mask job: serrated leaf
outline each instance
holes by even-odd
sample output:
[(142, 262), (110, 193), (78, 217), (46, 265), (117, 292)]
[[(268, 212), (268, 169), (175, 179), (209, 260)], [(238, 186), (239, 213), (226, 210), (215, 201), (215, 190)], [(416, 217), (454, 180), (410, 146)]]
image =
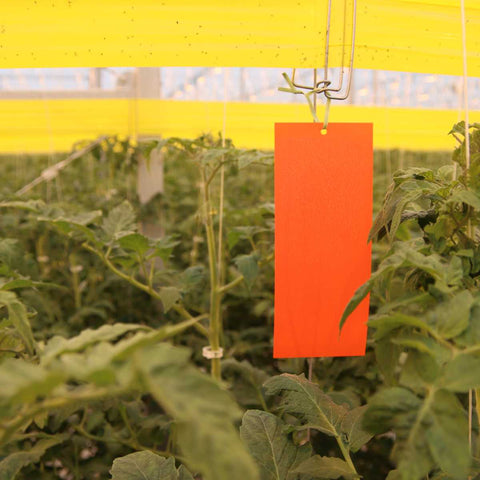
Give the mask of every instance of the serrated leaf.
[(311, 454), (311, 448), (308, 444), (301, 447), (294, 444), (285, 431), (286, 426), (281, 419), (272, 414), (258, 410), (249, 410), (244, 415), (240, 429), (241, 438), (248, 447), (251, 454), (253, 456), (260, 468), (261, 480), (295, 480), (298, 478), (293, 471)]
[(181, 465), (178, 470), (178, 480), (194, 480), (194, 479), (191, 473), (182, 465)]
[(238, 157), (238, 165), (239, 169), (242, 169), (252, 164), (252, 163), (264, 165), (273, 165), (273, 154), (271, 153), (258, 150), (247, 150), (245, 151), (240, 151)]
[(267, 394), (271, 395), (281, 393), (283, 394), (282, 408), (287, 412), (300, 418), (305, 426), (319, 430), (329, 435), (336, 436), (340, 435), (341, 431), (340, 425), (347, 412), (346, 408), (333, 402), (328, 395), (322, 392), (318, 385), (308, 381), (303, 375), (299, 376), (288, 374), (284, 374), (271, 378), (264, 384)]
[(375, 318), (369, 319), (368, 325), (378, 330), (374, 337), (378, 339), (382, 338), (393, 330), (402, 327), (413, 327), (421, 329), (427, 332), (431, 331), (431, 327), (423, 320), (419, 318), (410, 315), (406, 315), (398, 312), (393, 312), (393, 313)]
[(136, 228), (136, 220), (135, 213), (131, 205), (128, 201), (124, 201), (119, 205), (112, 209), (102, 223), (102, 228), (106, 235), (109, 241), (115, 240), (135, 232)]
[(65, 379), (65, 373), (60, 371), (50, 371), (43, 368), (40, 365), (32, 364), (20, 359), (9, 358), (3, 361), (0, 366), (0, 380), (2, 387), (0, 390), (0, 403), (6, 406), (17, 407), (16, 402), (32, 402), (38, 397), (49, 393)]
[(431, 337), (415, 332), (411, 332), (403, 334), (397, 334), (390, 339), (393, 344), (419, 351), (419, 352), (428, 354), (437, 360), (439, 364), (443, 363), (450, 358), (451, 352), (445, 347), (439, 344)]
[(18, 299), (16, 295), (12, 292), (0, 290), (0, 306), (2, 305), (6, 306), (8, 312), (9, 320), (19, 333), (30, 355), (34, 353), (36, 345), (28, 318), (26, 307)]
[(119, 240), (119, 244), (122, 248), (126, 250), (130, 250), (136, 252), (140, 257), (144, 257), (144, 256), (150, 248), (150, 243), (148, 238), (138, 233), (133, 233), (128, 235), (122, 236)]
[(383, 433), (393, 429), (397, 435), (397, 440), (394, 455), (398, 468), (401, 480), (420, 480), (429, 472), (433, 465), (433, 460), (428, 450), (424, 436), (426, 417), (429, 411), (428, 407), (432, 398), (423, 411), (424, 400), (418, 397), (408, 389), (400, 387), (393, 387), (378, 391), (368, 402), (368, 409), (364, 418), (364, 427), (372, 433)]
[(57, 435), (51, 438), (39, 440), (29, 451), (20, 451), (12, 453), (4, 458), (0, 462), (0, 480), (13, 480), (21, 469), (27, 465), (38, 462), (48, 449), (65, 441), (68, 437), (68, 435), (65, 434), (61, 435)]
[(375, 394), (369, 399), (367, 412), (365, 414), (363, 424), (366, 429), (372, 433), (377, 434), (384, 433), (396, 425), (402, 425), (407, 422), (411, 413), (416, 411), (421, 405), (421, 400), (416, 395), (406, 388), (400, 387), (392, 387), (381, 390)]
[(189, 291), (197, 287), (201, 286), (207, 277), (207, 272), (204, 266), (200, 265), (195, 265), (188, 268), (182, 272), (181, 277), (181, 282), (184, 290)]
[(439, 382), (442, 387), (454, 392), (468, 392), (469, 389), (480, 388), (480, 357), (468, 353), (466, 354), (460, 354), (455, 357), (445, 366), (445, 370), (443, 375)]
[(364, 423), (366, 428), (373, 433), (379, 433), (393, 429), (397, 435), (394, 457), (398, 466), (398, 474), (402, 480), (420, 480), (437, 464), (449, 475), (459, 479), (465, 479), (471, 461), (468, 446), (468, 426), (463, 409), (455, 395), (443, 389), (437, 390), (431, 386), (424, 398), (419, 397), (409, 390), (401, 387), (394, 387), (377, 392), (370, 400)]
[(468, 290), (463, 290), (447, 301), (441, 303), (432, 311), (428, 314), (427, 318), (430, 325), (437, 330), (442, 337), (446, 339), (454, 338), (467, 329), (469, 322), (470, 314), (470, 310), (473, 303), (473, 298), (471, 294)]
[(0, 261), (13, 268), (20, 262), (22, 257), (23, 253), (19, 245), (19, 241), (17, 239), (7, 238), (2, 238), (0, 241)]
[(253, 284), (258, 275), (259, 271), (258, 262), (258, 257), (256, 253), (248, 255), (241, 255), (235, 258), (234, 262), (239, 271), (244, 278), (246, 285), (250, 288)]
[(154, 244), (154, 252), (146, 258), (150, 259), (156, 256), (160, 257), (165, 263), (171, 255), (173, 250), (180, 242), (174, 239), (177, 237), (173, 235), (171, 236), (165, 236), (158, 240)]
[(441, 390), (436, 392), (431, 410), (430, 423), (426, 431), (426, 439), (431, 453), (433, 457), (442, 470), (458, 480), (467, 478), (471, 460), (468, 442), (468, 423), (462, 407), (456, 396), (449, 392)]
[(175, 287), (160, 287), (159, 294), (165, 313), (169, 311), (174, 304), (181, 298), (181, 293), (179, 289)]
[(347, 462), (339, 458), (331, 457), (323, 457), (319, 455), (315, 455), (305, 461), (296, 468), (294, 472), (301, 474), (308, 475), (312, 478), (329, 479), (337, 479), (342, 478), (346, 480), (351, 480), (361, 477), (350, 468)]
[(464, 189), (456, 191), (448, 198), (447, 203), (464, 203), (476, 209), (476, 210), (480, 210), (480, 199), (476, 193), (471, 190)]
[(121, 336), (130, 331), (145, 330), (151, 330), (147, 327), (136, 324), (128, 324), (118, 323), (113, 325), (104, 325), (97, 329), (85, 329), (77, 336), (67, 339), (60, 336), (55, 336), (48, 342), (43, 351), (42, 358), (42, 363), (47, 363), (55, 357), (68, 352), (76, 352), (84, 349), (91, 345), (104, 341), (112, 340)]
[(14, 201), (4, 201), (0, 202), (0, 208), (12, 208), (25, 210), (33, 212), (37, 212), (43, 209), (45, 203), (41, 200), (34, 200), (22, 201), (18, 200), (18, 201), (12, 200)]
[(178, 475), (173, 457), (165, 458), (148, 451), (137, 452), (115, 459), (110, 472), (112, 476), (112, 480), (178, 480)]
[(430, 385), (434, 384), (440, 374), (440, 366), (432, 356), (418, 351), (413, 350), (409, 352), (401, 371), (400, 384), (416, 391), (420, 391)]
[(94, 231), (89, 228), (88, 225), (94, 222), (103, 215), (101, 211), (84, 212), (76, 215), (67, 215), (63, 212), (52, 211), (51, 215), (46, 214), (38, 217), (37, 220), (51, 224), (57, 227), (62, 233), (67, 234), (75, 232), (82, 234), (85, 238), (93, 243), (97, 243)]
[(362, 424), (365, 413), (368, 407), (364, 406), (357, 407), (347, 412), (347, 414), (343, 417), (340, 429), (346, 436), (349, 448), (351, 451), (356, 452), (371, 439), (373, 435), (365, 430), (363, 428)]
[(232, 391), (239, 403), (246, 406), (263, 406), (265, 402), (263, 398), (262, 387), (263, 383), (268, 379), (268, 374), (252, 365), (246, 360), (240, 362), (232, 358), (222, 362), (222, 372), (228, 380), (232, 379), (233, 383)]
[[(143, 381), (148, 390), (165, 411), (175, 419), (177, 440), (186, 465), (191, 470), (201, 473), (204, 480), (233, 480), (258, 479), (258, 474), (253, 461), (240, 440), (234, 422), (240, 417), (240, 411), (230, 395), (224, 390), (209, 376), (200, 372), (188, 364), (189, 350), (172, 347), (167, 344), (160, 344), (140, 352), (137, 363), (142, 372)], [(179, 356), (175, 362), (172, 357), (175, 352), (186, 353), (182, 360)]]

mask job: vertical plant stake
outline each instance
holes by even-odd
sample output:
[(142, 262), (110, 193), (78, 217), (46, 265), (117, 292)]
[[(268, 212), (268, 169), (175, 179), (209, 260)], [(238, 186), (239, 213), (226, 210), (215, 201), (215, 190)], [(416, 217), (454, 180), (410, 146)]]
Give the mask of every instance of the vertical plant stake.
[(372, 219), (373, 149), (372, 141), (373, 125), (368, 123), (329, 123), (327, 134), (322, 134), (322, 123), (280, 123), (275, 125), (275, 201), (276, 209), (274, 358), (299, 357), (352, 356), (365, 354), (368, 312), (368, 297), (360, 304), (340, 333), (339, 324), (342, 313), (357, 288), (367, 281), (370, 275), (371, 249), (367, 241)]

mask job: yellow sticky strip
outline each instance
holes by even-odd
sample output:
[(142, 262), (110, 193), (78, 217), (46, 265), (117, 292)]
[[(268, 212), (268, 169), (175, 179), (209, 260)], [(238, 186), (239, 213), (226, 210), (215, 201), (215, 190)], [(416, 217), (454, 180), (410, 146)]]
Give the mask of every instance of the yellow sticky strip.
[[(3, 68), (40, 67), (170, 66), (237, 66), (310, 68), (323, 66), (327, 0), (157, 0), (81, 0), (19, 0), (14, 2), (3, 1), (0, 23), (0, 62)], [(358, 0), (357, 33), (355, 64), (357, 68), (454, 74), (461, 74), (461, 55), (462, 49), (459, 0)], [(480, 77), (480, 1), (467, 0), (467, 40), (469, 56), (469, 75)], [(343, 2), (332, 2), (330, 65), (334, 67), (347, 62), (348, 55), (342, 55), (344, 19)], [(346, 30), (346, 44), (350, 43), (351, 18), (347, 15)], [(348, 0), (350, 10), (353, 0)]]
[[(223, 102), (188, 102), (157, 100), (98, 99), (82, 100), (0, 100), (0, 153), (23, 153), (68, 151), (74, 142), (84, 139), (93, 139), (100, 135), (111, 134), (150, 136), (178, 136), (192, 138), (204, 133), (218, 134), (222, 130), (223, 120)], [(330, 111), (330, 122), (374, 122), (374, 147), (378, 149), (400, 148), (414, 150), (451, 150), (456, 142), (448, 133), (454, 123), (462, 118), (456, 110), (428, 110), (399, 108), (361, 107), (346, 105), (334, 105)], [(274, 122), (311, 122), (311, 116), (307, 106), (303, 104), (257, 104), (232, 102), (226, 105), (226, 133), (238, 147), (274, 149)], [(470, 113), (470, 122), (480, 122), (480, 111), (474, 111)], [(323, 107), (319, 105), (318, 116), (323, 119)]]

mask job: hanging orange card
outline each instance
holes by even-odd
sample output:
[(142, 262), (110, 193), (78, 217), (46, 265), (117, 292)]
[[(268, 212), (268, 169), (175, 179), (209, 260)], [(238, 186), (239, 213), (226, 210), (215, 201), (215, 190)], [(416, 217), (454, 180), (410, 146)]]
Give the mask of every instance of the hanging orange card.
[(327, 134), (321, 135), (322, 123), (281, 123), (275, 125), (275, 305), (274, 332), (274, 358), (301, 357), (352, 356), (365, 354), (368, 313), (368, 298), (361, 303), (348, 319), (340, 334), (339, 322), (345, 307), (357, 288), (370, 277), (371, 249), (367, 239), (372, 220), (373, 154), (373, 126), (367, 123), (329, 123)]

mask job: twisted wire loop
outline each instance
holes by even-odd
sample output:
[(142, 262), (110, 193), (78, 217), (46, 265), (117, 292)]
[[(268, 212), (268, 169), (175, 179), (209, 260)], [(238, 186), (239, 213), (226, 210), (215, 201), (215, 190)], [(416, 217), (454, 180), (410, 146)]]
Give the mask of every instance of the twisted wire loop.
[[(329, 78), (329, 64), (330, 42), (332, 7), (332, 0), (328, 0), (328, 7), (326, 21), (323, 78), (317, 80), (317, 67), (313, 71), (313, 85), (305, 85), (301, 84), (295, 80), (297, 68), (292, 69), (291, 77), (284, 73), (283, 75), (290, 88), (279, 88), (280, 91), (304, 95), (308, 102), (315, 122), (319, 121), (316, 114), (317, 98), (317, 94), (323, 94), (327, 100), (327, 112), (331, 100), (345, 100), (350, 94), (353, 75), (353, 69), (355, 46), (356, 24), (357, 0), (353, 0), (352, 13), (351, 45), (348, 66), (348, 74), (345, 75), (345, 66), (343, 60), (345, 58), (346, 30), (348, 11), (347, 4), (349, 0), (344, 0), (344, 14), (343, 31), (342, 54), (342, 65), (337, 84), (335, 86)], [(323, 127), (325, 128), (328, 123), (328, 112)], [(344, 86), (346, 76), (348, 77), (345, 89)], [(313, 96), (313, 102), (309, 97)]]

